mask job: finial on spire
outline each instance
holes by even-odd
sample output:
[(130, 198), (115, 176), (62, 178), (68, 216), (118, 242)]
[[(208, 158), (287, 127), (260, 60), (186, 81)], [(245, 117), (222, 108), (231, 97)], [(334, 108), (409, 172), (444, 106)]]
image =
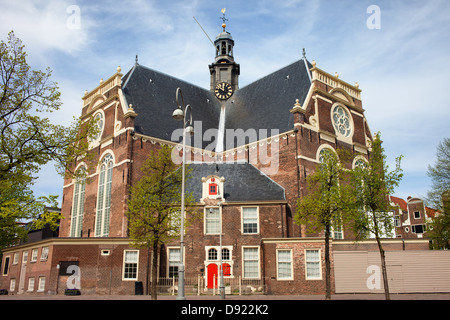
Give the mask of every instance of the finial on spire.
[(135, 65), (139, 64), (138, 63), (138, 56), (136, 53), (135, 61)]
[(303, 58), (306, 59), (306, 51), (304, 47), (303, 50)]
[(223, 8), (221, 11), (223, 15), (224, 16), (220, 18), (223, 22), (222, 26), (223, 28), (224, 33), (225, 31), (226, 25), (226, 21), (228, 21), (225, 16), (226, 8)]

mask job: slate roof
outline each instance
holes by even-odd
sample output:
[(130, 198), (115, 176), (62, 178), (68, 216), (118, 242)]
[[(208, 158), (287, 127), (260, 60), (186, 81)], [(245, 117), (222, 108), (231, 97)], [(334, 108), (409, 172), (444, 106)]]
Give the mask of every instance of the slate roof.
[(224, 188), (224, 197), (226, 202), (230, 203), (244, 201), (286, 201), (284, 188), (275, 182), (252, 165), (248, 163), (219, 164), (197, 163), (189, 164), (190, 173), (186, 181), (186, 193), (192, 192), (195, 199), (198, 203), (202, 195), (202, 177), (206, 177), (210, 175), (215, 175), (221, 177), (225, 177)]
[[(220, 103), (211, 92), (199, 87), (146, 67), (136, 64), (122, 79), (123, 86), (122, 88), (127, 104), (132, 104), (134, 110), (138, 115), (135, 120), (135, 132), (149, 136), (170, 141), (181, 141), (181, 137), (178, 139), (171, 139), (173, 131), (182, 128), (182, 121), (177, 121), (172, 118), (172, 114), (176, 107), (176, 90), (179, 86), (182, 91), (184, 100), (186, 104), (190, 104), (193, 108), (194, 121), (201, 121), (202, 132), (201, 137), (206, 130), (210, 128), (218, 128), (220, 116)], [(201, 147), (204, 148), (211, 142), (205, 141)], [(200, 131), (200, 126), (196, 125), (195, 129)]]
[[(311, 84), (309, 70), (305, 67), (305, 60), (301, 59), (271, 74), (236, 91), (232, 97), (224, 103), (218, 100), (210, 91), (146, 67), (136, 64), (122, 79), (122, 88), (127, 104), (132, 104), (135, 111), (138, 115), (135, 120), (135, 132), (170, 141), (178, 141), (182, 139), (172, 139), (172, 132), (182, 127), (182, 123), (172, 119), (172, 112), (176, 108), (175, 95), (177, 87), (181, 88), (186, 104), (190, 104), (194, 111), (193, 115), (196, 133), (193, 143), (196, 147), (212, 150), (210, 141), (203, 141), (202, 137), (207, 129), (218, 129), (221, 111), (221, 107), (225, 105), (225, 129), (241, 129), (245, 132), (250, 129), (259, 134), (261, 129), (267, 129), (269, 137), (272, 129), (278, 129), (280, 133), (293, 129), (293, 115), (289, 112), (298, 98), (301, 104), (305, 99)], [(250, 141), (226, 141), (225, 150), (237, 147)], [(308, 61), (308, 69), (313, 67)], [(266, 137), (263, 132), (262, 138)]]
[[(260, 130), (267, 129), (267, 137), (271, 136), (271, 129), (278, 129), (281, 134), (294, 128), (294, 120), (293, 116), (289, 111), (294, 105), (297, 98), (302, 104), (305, 99), (311, 84), (310, 78), (308, 74), (310, 71), (306, 69), (304, 60), (302, 59), (236, 91), (234, 95), (227, 101), (226, 108), (225, 129), (242, 129), (245, 131), (254, 129), (260, 139), (260, 133), (263, 134), (262, 138), (266, 137)], [(225, 149), (233, 148), (240, 146), (239, 142), (227, 141)], [(309, 68), (313, 67), (308, 62)]]

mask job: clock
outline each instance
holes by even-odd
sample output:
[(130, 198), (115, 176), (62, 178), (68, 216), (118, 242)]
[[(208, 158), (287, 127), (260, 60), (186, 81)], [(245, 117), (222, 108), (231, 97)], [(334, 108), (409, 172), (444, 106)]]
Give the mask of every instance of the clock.
[(229, 83), (223, 82), (217, 84), (214, 91), (217, 98), (221, 100), (225, 100), (230, 98), (232, 96), (233, 92), (232, 86)]

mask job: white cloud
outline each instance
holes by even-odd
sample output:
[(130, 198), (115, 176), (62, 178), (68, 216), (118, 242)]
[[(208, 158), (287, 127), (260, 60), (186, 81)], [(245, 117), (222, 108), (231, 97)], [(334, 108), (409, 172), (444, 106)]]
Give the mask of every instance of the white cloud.
[(4, 0), (0, 2), (0, 9), (2, 13), (2, 23), (0, 26), (0, 30), (3, 40), (9, 31), (14, 30), (16, 36), (20, 38), (26, 46), (26, 50), (30, 57), (34, 60), (45, 63), (50, 61), (47, 56), (55, 50), (63, 52), (67, 54), (73, 54), (80, 51), (90, 41), (89, 34), (89, 30), (90, 22), (83, 17), (81, 12), (81, 25), (80, 29), (69, 28), (68, 23), (73, 17), (74, 12), (66, 10), (73, 4), (69, 1), (37, 1), (33, 0), (11, 1)]

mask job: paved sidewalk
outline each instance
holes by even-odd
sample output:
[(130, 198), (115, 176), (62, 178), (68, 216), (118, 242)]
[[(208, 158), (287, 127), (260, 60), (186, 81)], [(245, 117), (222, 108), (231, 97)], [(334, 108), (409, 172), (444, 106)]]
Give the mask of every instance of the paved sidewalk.
[[(0, 295), (0, 301), (15, 300), (137, 300), (151, 300), (151, 296), (141, 295), (84, 295), (76, 296), (54, 295)], [(324, 300), (324, 295), (240, 295), (227, 295), (225, 300), (234, 302), (238, 301), (253, 300), (275, 300), (279, 301), (283, 300), (287, 301), (294, 300)], [(390, 294), (391, 300), (441, 300), (450, 300), (450, 293), (432, 293), (428, 294)], [(385, 300), (384, 294), (336, 294), (332, 296), (332, 300)], [(204, 300), (215, 301), (221, 301), (220, 296), (204, 295), (201, 296), (187, 295), (185, 300), (200, 301)], [(167, 295), (159, 295), (157, 300), (161, 301), (176, 300), (177, 296)]]

